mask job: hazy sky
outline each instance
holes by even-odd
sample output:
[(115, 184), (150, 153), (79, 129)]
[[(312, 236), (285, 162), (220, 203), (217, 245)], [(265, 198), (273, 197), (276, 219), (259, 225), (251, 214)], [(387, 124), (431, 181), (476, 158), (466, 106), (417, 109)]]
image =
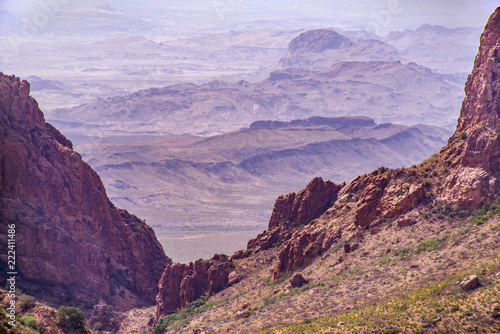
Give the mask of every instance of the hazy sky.
[(84, 0), (80, 1), (68, 0), (0, 0), (0, 9), (25, 14), (24, 20), (29, 20), (34, 14), (40, 16), (45, 12), (52, 14), (57, 11), (82, 10), (108, 4), (124, 12), (128, 15), (157, 23), (164, 23), (168, 25), (177, 25), (177, 29), (196, 29), (197, 25), (201, 31), (207, 28), (213, 30), (262, 28), (268, 28), (270, 23), (277, 28), (289, 28), (303, 22), (304, 27), (316, 25), (338, 27), (350, 29), (368, 29), (382, 35), (392, 30), (400, 30), (406, 28), (415, 28), (425, 23), (445, 25), (450, 27), (467, 26), (479, 27), (484, 25), (488, 17), (500, 1), (488, 0), (362, 0), (358, 1), (330, 0), (301, 1), (297, 0), (179, 0)]

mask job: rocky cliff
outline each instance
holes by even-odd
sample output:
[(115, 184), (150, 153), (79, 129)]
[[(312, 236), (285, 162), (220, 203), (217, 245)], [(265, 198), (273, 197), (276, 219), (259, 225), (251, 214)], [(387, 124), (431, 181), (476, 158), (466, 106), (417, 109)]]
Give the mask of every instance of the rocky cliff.
[[(457, 214), (471, 214), (470, 210), (479, 208), (492, 202), (499, 194), (498, 179), (500, 155), (500, 124), (498, 120), (500, 113), (500, 101), (497, 93), (500, 86), (500, 7), (491, 17), (481, 38), (481, 47), (475, 61), (473, 70), (465, 86), (465, 96), (456, 132), (441, 151), (419, 165), (392, 170), (382, 167), (367, 175), (359, 176), (347, 184), (336, 185), (316, 178), (304, 190), (278, 198), (267, 230), (249, 242), (247, 255), (257, 253), (273, 248), (269, 254), (277, 254), (270, 280), (275, 280), (298, 269), (309, 266), (335, 244), (346, 253), (354, 252), (364, 244), (366, 236), (381, 233), (382, 228), (399, 231), (415, 224), (425, 224), (427, 220), (425, 213), (434, 208)], [(332, 266), (342, 263), (344, 257), (340, 257)], [(363, 256), (371, 255), (367, 251)], [(162, 300), (161, 291), (158, 298)], [(236, 261), (236, 269), (240, 264)]]
[(2, 261), (6, 261), (7, 224), (16, 224), (16, 255), (20, 286), (24, 291), (49, 300), (56, 304), (74, 303), (91, 305), (103, 301), (114, 304), (119, 310), (154, 302), (157, 291), (157, 283), (168, 260), (152, 229), (137, 217), (115, 207), (109, 200), (99, 176), (85, 163), (77, 152), (73, 151), (71, 142), (44, 120), (44, 116), (34, 99), (30, 97), (30, 85), (16, 77), (0, 74), (0, 218), (2, 225), (0, 244)]
[(211, 295), (227, 287), (229, 283), (229, 273), (231, 270), (232, 264), (225, 255), (217, 254), (210, 260), (205, 260), (201, 259), (193, 263), (186, 264), (178, 263), (169, 264), (166, 268), (159, 282), (159, 293), (157, 297), (157, 314), (156, 319), (175, 312), (179, 309), (187, 307), (189, 303), (197, 299), (203, 295)]
[(473, 209), (492, 201), (500, 191), (498, 180), (500, 168), (500, 97), (498, 93), (500, 89), (500, 44), (500, 14), (498, 8), (488, 22), (481, 37), (479, 51), (475, 59), (473, 71), (469, 76), (465, 88), (466, 96), (463, 102), (456, 131), (450, 139), (448, 144), (439, 154), (445, 158), (448, 165), (454, 169), (454, 173), (444, 180), (444, 186), (440, 194), (442, 199), (464, 208)]

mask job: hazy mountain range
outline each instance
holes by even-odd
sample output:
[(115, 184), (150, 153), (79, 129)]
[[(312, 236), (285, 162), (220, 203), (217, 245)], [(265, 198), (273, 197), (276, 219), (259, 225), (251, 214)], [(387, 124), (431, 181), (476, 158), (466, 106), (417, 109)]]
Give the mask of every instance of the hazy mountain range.
[(362, 172), (367, 172), (381, 166), (393, 168), (412, 165), (435, 152), (445, 144), (449, 133), (441, 128), (421, 125), (412, 127), (390, 124), (377, 124), (370, 118), (317, 118), (280, 124), (265, 122), (255, 122), (251, 128), (210, 137), (188, 136), (169, 136), (134, 144), (107, 144), (81, 145), (79, 148), (83, 156), (103, 178), (108, 193), (113, 202), (147, 219), (151, 224), (174, 227), (261, 228), (271, 213), (273, 199), (279, 195), (304, 186), (312, 177), (319, 175), (337, 182), (345, 181)]

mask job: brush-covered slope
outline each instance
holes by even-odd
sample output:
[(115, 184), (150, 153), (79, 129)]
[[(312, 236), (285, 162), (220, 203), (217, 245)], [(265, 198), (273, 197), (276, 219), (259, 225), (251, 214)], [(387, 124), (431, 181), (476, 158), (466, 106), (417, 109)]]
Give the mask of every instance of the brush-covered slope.
[[(500, 8), (496, 9), (487, 24), (481, 38), (481, 46), (465, 88), (466, 95), (456, 130), (446, 147), (429, 159), (411, 168), (391, 170), (381, 168), (367, 175), (361, 175), (348, 183), (339, 185), (316, 178), (304, 190), (278, 198), (267, 230), (249, 242), (248, 250), (238, 252), (229, 258), (218, 255), (211, 260), (188, 265), (179, 276), (179, 264), (168, 265), (160, 281), (155, 331), (186, 332), (194, 330), (217, 333), (247, 333), (265, 329), (270, 333), (350, 333), (371, 332), (414, 333), (455, 332), (462, 333), (497, 332), (500, 328), (500, 309), (498, 285), (500, 280), (499, 233), (500, 212), (498, 178), (500, 111), (498, 96), (500, 63), (497, 56), (500, 49)], [(209, 286), (214, 282), (221, 291), (206, 301), (194, 299), (216, 291), (208, 289), (193, 290), (193, 277)], [(174, 302), (186, 310), (173, 314)], [(276, 329), (269, 328), (283, 325), (290, 326)]]
[(47, 299), (55, 304), (72, 303), (92, 305), (104, 300), (122, 309), (152, 303), (157, 291), (156, 284), (168, 260), (152, 229), (137, 217), (117, 208), (109, 201), (100, 178), (72, 147), (72, 143), (45, 121), (36, 101), (29, 96), (31, 86), (25, 81), (21, 82), (19, 78), (0, 74), (0, 219), (2, 223), (0, 246), (3, 264), (7, 261), (7, 226), (14, 224), (16, 232), (16, 266), (20, 276), (19, 287), (33, 295)]

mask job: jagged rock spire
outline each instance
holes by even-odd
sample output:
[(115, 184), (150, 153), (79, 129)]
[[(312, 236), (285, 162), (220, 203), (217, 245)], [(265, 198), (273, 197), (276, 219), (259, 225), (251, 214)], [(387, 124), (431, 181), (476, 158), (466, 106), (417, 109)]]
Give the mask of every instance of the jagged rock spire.
[(445, 180), (440, 199), (444, 200), (461, 208), (474, 209), (494, 200), (500, 194), (500, 187), (498, 183), (500, 167), (500, 96), (500, 44), (500, 6), (490, 17), (481, 37), (479, 51), (475, 59), (473, 70), (469, 76), (465, 86), (466, 97), (463, 102), (456, 131), (450, 139), (448, 144), (439, 154), (452, 169), (452, 173)]
[(500, 6), (491, 16), (481, 37), (479, 51), (475, 59), (473, 70), (469, 76), (465, 86), (466, 97), (463, 102), (455, 134), (450, 139), (450, 146), (458, 145), (462, 147), (455, 156), (454, 164), (472, 167), (481, 167), (490, 172), (496, 173), (499, 168), (500, 146), (499, 138), (500, 130), (500, 79)]

